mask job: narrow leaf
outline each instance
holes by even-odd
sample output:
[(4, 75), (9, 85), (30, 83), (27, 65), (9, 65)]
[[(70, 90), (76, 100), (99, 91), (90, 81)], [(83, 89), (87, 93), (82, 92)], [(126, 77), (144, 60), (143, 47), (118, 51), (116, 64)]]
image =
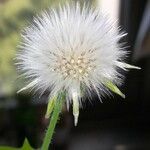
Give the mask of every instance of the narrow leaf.
[(0, 150), (34, 150), (30, 145), (27, 139), (25, 139), (22, 147), (20, 148), (11, 147), (7, 146), (0, 146)]
[(79, 105), (78, 96), (77, 92), (73, 92), (72, 95), (73, 105), (73, 109), (74, 121), (74, 125), (77, 126), (79, 114)]
[(127, 64), (125, 62), (124, 66), (125, 68), (130, 69), (141, 69), (141, 68), (133, 65)]
[(57, 97), (56, 96), (54, 97), (53, 98), (49, 100), (47, 107), (47, 112), (46, 110), (45, 118), (49, 118), (54, 108), (54, 107)]
[(16, 92), (19, 93), (30, 88), (34, 86), (38, 83), (38, 81), (40, 80), (36, 79), (34, 80), (26, 86), (18, 91)]
[(0, 146), (0, 150), (19, 150), (19, 148), (17, 148), (6, 146)]
[(117, 62), (117, 65), (124, 70), (131, 69), (141, 69), (141, 68), (136, 66), (125, 63), (119, 62)]
[(27, 139), (28, 138), (25, 138), (24, 143), (22, 147), (22, 148), (19, 149), (21, 150), (33, 150), (33, 149), (30, 145)]
[(107, 81), (105, 84), (106, 88), (107, 87), (113, 92), (119, 95), (123, 98), (125, 98), (125, 95), (121, 92), (117, 86), (110, 81)]

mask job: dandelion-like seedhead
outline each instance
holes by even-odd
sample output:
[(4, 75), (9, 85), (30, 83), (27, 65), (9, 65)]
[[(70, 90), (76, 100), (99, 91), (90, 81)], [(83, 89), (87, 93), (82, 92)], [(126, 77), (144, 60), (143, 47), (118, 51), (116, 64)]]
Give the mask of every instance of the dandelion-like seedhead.
[(126, 35), (120, 32), (120, 29), (104, 14), (97, 9), (91, 8), (85, 5), (81, 8), (79, 4), (72, 3), (58, 8), (59, 9), (51, 9), (45, 12), (39, 17), (34, 18), (32, 25), (25, 29), (24, 33), (22, 35), (23, 40), (20, 47), (20, 51), (17, 57), (19, 68), (30, 82), (25, 88), (21, 89), (22, 90), (29, 88), (33, 88), (36, 90), (40, 90), (42, 94), (45, 90), (50, 90), (50, 99), (62, 91), (66, 91), (66, 102), (68, 106), (73, 102), (74, 109), (73, 109), (77, 124), (78, 108), (84, 95), (91, 94), (92, 90), (96, 92), (101, 100), (101, 95), (110, 94), (110, 90), (114, 91), (114, 89), (118, 90), (118, 94), (123, 95), (116, 86), (121, 84), (123, 77), (118, 70), (119, 69), (127, 70), (127, 68), (137, 68), (123, 62), (127, 52), (122, 48), (122, 44), (119, 44), (120, 39)]

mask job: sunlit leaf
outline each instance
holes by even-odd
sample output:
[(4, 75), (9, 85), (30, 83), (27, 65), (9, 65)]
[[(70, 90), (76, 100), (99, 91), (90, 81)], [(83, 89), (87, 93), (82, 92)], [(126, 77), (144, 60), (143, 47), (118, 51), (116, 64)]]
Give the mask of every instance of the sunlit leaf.
[(46, 110), (45, 118), (49, 118), (53, 110), (55, 102), (56, 102), (57, 97), (56, 96), (54, 97), (53, 98), (49, 100), (47, 107), (47, 112)]
[(121, 92), (117, 86), (110, 81), (107, 81), (105, 84), (106, 88), (107, 87), (113, 92), (119, 95), (124, 98), (125, 98), (125, 95)]
[(25, 138), (22, 148), (19, 149), (22, 150), (33, 150), (33, 149), (30, 145), (27, 139), (28, 138)]
[(19, 148), (17, 148), (6, 146), (0, 146), (0, 150), (19, 150)]
[(79, 107), (78, 94), (77, 92), (73, 92), (72, 95), (73, 105), (73, 109), (74, 121), (74, 125), (77, 126), (79, 114)]
[(27, 139), (25, 139), (22, 147), (20, 148), (11, 147), (7, 146), (0, 146), (0, 150), (34, 150), (30, 145)]
[(117, 62), (117, 65), (121, 68), (126, 71), (128, 69), (141, 69), (141, 68), (136, 66), (125, 63), (121, 62)]
[(125, 64), (124, 67), (128, 69), (141, 69), (141, 68), (133, 65), (127, 64)]

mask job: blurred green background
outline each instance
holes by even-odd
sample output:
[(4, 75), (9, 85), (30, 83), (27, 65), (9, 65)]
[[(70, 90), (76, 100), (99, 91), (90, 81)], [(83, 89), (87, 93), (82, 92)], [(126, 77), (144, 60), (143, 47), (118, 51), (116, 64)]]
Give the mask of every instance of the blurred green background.
[(35, 14), (40, 13), (43, 9), (48, 8), (48, 7), (57, 5), (59, 1), (59, 3), (63, 3), (68, 0), (0, 0), (0, 93), (3, 94), (11, 94), (15, 92), (18, 84), (20, 85), (16, 79), (17, 78), (16, 69), (14, 64), (16, 60), (14, 60), (17, 49), (17, 45), (19, 45), (20, 39), (21, 41), (20, 36), (21, 30), (31, 22), (33, 17)]

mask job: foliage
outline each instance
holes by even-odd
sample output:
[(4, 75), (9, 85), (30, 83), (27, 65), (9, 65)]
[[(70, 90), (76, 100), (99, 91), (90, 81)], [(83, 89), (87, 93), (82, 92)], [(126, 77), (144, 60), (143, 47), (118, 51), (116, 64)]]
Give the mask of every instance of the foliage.
[(27, 139), (25, 139), (24, 142), (23, 146), (21, 148), (17, 148), (6, 146), (0, 146), (0, 150), (33, 150), (33, 149), (30, 145)]

